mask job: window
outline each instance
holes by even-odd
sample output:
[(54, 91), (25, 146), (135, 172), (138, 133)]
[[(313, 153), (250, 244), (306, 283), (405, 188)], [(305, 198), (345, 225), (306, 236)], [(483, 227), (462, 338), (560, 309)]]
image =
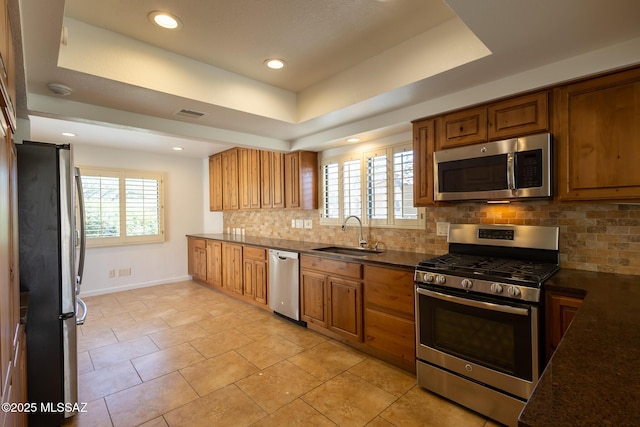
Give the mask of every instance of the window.
[(87, 246), (101, 246), (160, 242), (164, 241), (163, 188), (163, 173), (154, 172), (90, 168), (80, 167), (84, 197)]
[(424, 209), (413, 207), (413, 151), (410, 143), (396, 146), (379, 148), (369, 152), (355, 153), (340, 157), (323, 159), (321, 164), (322, 182), (322, 198), (323, 202), (321, 220), (322, 224), (340, 224), (350, 215), (358, 215), (366, 225), (384, 227), (413, 228), (424, 227)]

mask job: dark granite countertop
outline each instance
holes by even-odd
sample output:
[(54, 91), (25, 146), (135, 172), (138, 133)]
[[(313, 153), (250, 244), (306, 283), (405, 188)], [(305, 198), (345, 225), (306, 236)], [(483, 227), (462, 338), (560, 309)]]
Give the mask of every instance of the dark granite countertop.
[(531, 397), (519, 417), (519, 425), (524, 427), (609, 426), (640, 426), (640, 277), (566, 269), (562, 269), (545, 283), (545, 289), (575, 292), (586, 296), (584, 301), (546, 368)]
[[(386, 250), (378, 254), (368, 254), (364, 256), (351, 256), (313, 250), (317, 248), (332, 246), (332, 244), (323, 243), (270, 238), (266, 237), (244, 236), (236, 234), (189, 234), (186, 236), (243, 244), (308, 254), (356, 262), (382, 264), (393, 267), (414, 269), (418, 262), (432, 256), (426, 254)], [(382, 245), (380, 249), (385, 249)]]

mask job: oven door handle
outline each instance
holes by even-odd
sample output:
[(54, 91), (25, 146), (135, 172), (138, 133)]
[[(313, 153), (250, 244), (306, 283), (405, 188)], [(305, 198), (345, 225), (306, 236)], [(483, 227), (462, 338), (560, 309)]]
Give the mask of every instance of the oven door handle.
[(477, 308), (486, 309), (499, 312), (524, 316), (529, 316), (529, 309), (486, 302), (477, 301), (440, 293), (420, 288), (416, 288), (418, 294), (424, 295), (442, 300)]

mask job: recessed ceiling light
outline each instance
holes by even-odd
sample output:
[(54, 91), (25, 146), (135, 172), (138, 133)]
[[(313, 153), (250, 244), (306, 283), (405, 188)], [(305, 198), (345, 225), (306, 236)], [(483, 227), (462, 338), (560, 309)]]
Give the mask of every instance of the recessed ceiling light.
[(69, 132), (62, 132), (63, 137), (64, 136), (71, 137), (75, 137), (76, 135), (75, 133)]
[(181, 147), (173, 147), (173, 150), (177, 151), (181, 151), (184, 149)]
[(355, 137), (351, 137), (353, 138), (349, 138), (348, 137), (347, 142), (351, 143), (355, 143), (360, 141), (360, 139)]
[(264, 61), (264, 63), (268, 68), (273, 69), (281, 69), (285, 67), (286, 63), (284, 60), (275, 58), (271, 58)]
[(155, 24), (163, 28), (168, 29), (178, 29), (181, 25), (181, 21), (174, 15), (170, 13), (166, 12), (158, 11), (154, 11), (148, 15), (150, 20)]
[(66, 96), (71, 94), (72, 93), (72, 89), (68, 86), (60, 83), (49, 83), (47, 86), (50, 91), (57, 95)]

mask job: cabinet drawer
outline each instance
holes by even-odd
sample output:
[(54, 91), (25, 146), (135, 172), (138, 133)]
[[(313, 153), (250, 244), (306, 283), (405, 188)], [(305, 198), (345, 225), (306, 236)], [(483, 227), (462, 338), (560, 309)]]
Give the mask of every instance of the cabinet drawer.
[(365, 268), (365, 288), (364, 297), (365, 307), (388, 313), (397, 316), (405, 318), (410, 321), (414, 321), (414, 293), (413, 272), (367, 265)]
[(392, 316), (375, 310), (365, 309), (365, 343), (369, 346), (411, 363), (415, 363), (415, 322)]
[(206, 246), (206, 241), (203, 239), (192, 238), (192, 244), (194, 248), (202, 249), (204, 250)]
[(300, 259), (300, 267), (325, 272), (334, 275), (338, 275), (351, 278), (361, 279), (363, 274), (363, 268), (362, 264), (343, 261), (333, 259), (302, 255)]
[(246, 258), (258, 260), (266, 260), (267, 258), (267, 253), (266, 249), (257, 247), (248, 246), (244, 246), (243, 249), (243, 254), (244, 258)]

